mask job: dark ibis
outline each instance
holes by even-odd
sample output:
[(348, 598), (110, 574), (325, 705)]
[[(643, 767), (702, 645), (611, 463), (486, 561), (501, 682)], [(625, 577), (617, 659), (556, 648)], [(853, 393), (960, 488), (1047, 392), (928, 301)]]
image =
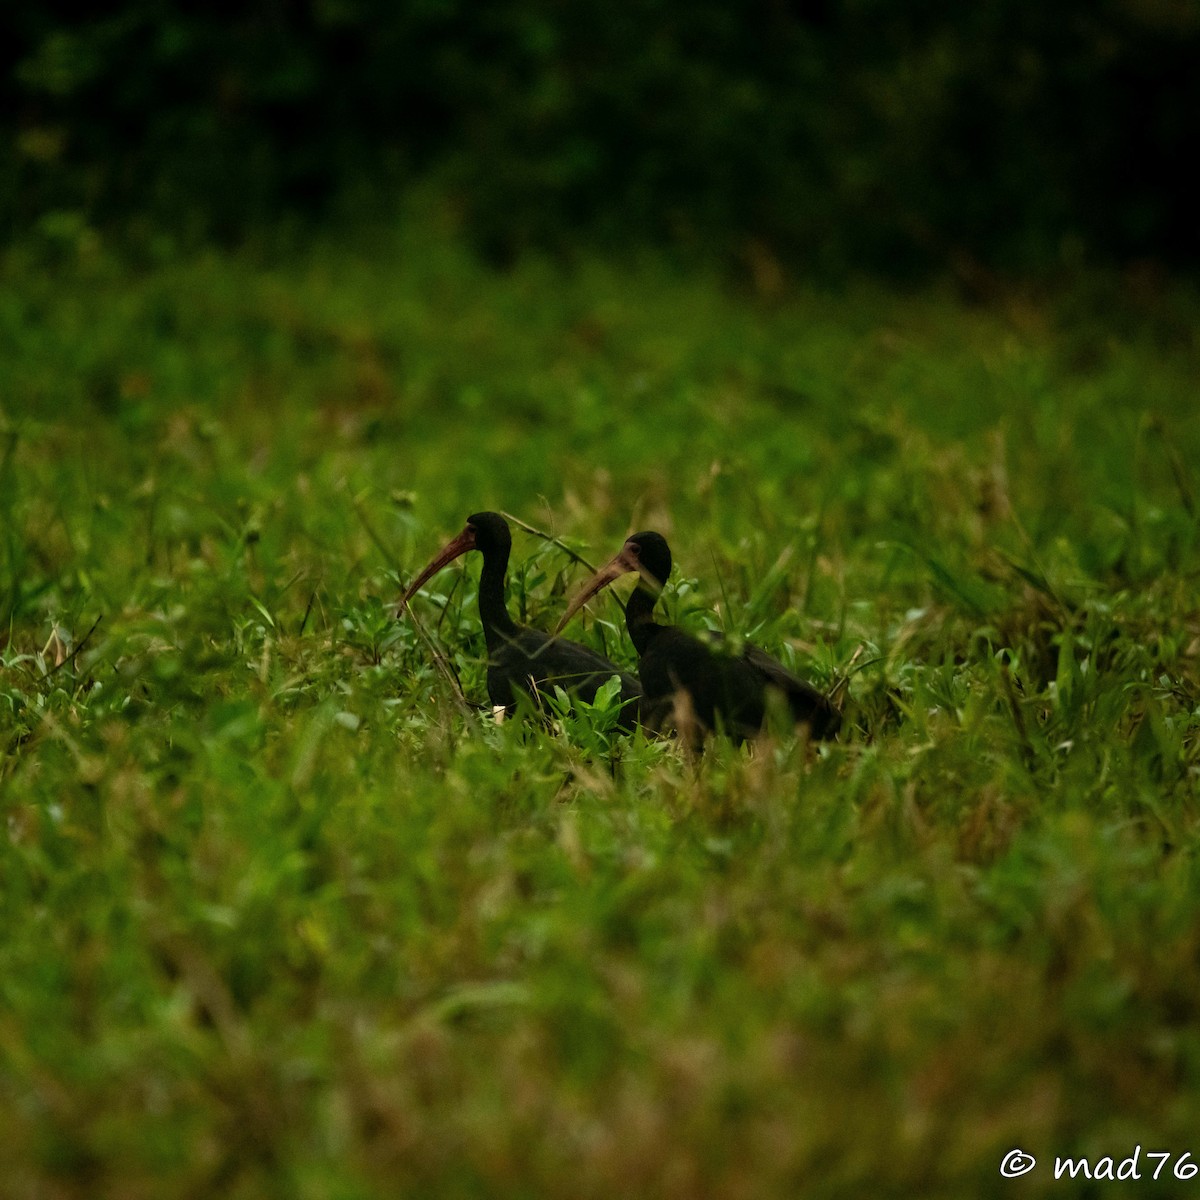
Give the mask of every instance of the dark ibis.
[(639, 657), (639, 674), (644, 693), (642, 718), (647, 725), (660, 727), (673, 716), (681, 734), (688, 725), (695, 745), (709, 732), (720, 729), (738, 741), (761, 732), (770, 711), (774, 692), (797, 724), (803, 724), (815, 740), (833, 738), (841, 724), (841, 714), (827, 696), (757, 647), (746, 643), (738, 654), (721, 651), (719, 635), (712, 635), (715, 646), (676, 627), (657, 624), (652, 611), (671, 571), (672, 556), (666, 539), (654, 531), (631, 534), (618, 554), (589, 581), (572, 600), (558, 626), (561, 631), (575, 612), (607, 585), (626, 574), (635, 572), (640, 579), (626, 607), (626, 627)]
[(615, 675), (620, 676), (621, 726), (630, 730), (637, 721), (642, 690), (636, 678), (620, 670), (606, 658), (577, 643), (517, 624), (511, 619), (505, 604), (505, 578), (511, 550), (511, 534), (506, 520), (496, 512), (483, 512), (470, 515), (462, 532), (437, 554), (408, 588), (400, 604), (403, 608), (428, 579), (456, 558), (472, 550), (480, 551), (483, 561), (478, 593), (479, 607), (488, 657), (487, 678), (488, 695), (494, 708), (512, 712), (517, 691), (553, 696), (556, 685), (592, 704), (599, 688)]

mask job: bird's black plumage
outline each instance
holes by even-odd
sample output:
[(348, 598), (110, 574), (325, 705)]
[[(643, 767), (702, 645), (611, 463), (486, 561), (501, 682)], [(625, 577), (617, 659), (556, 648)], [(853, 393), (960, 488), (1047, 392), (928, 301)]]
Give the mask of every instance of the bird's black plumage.
[(842, 723), (839, 711), (821, 691), (798, 677), (756, 646), (745, 644), (740, 654), (730, 653), (680, 629), (655, 623), (652, 610), (672, 568), (671, 552), (665, 538), (656, 532), (646, 531), (629, 536), (619, 554), (589, 582), (573, 600), (559, 627), (597, 591), (625, 573), (637, 572), (640, 579), (626, 607), (626, 626), (639, 657), (639, 673), (644, 694), (643, 719), (648, 724), (666, 722), (674, 711), (677, 723), (691, 721), (701, 735), (719, 729), (739, 740), (760, 732), (767, 720), (774, 692), (796, 723), (806, 725), (812, 738), (833, 738)]
[(511, 549), (511, 534), (506, 520), (495, 511), (471, 514), (462, 533), (444, 547), (410, 585), (401, 604), (405, 604), (434, 573), (469, 550), (478, 550), (484, 559), (477, 598), (488, 656), (487, 687), (492, 705), (512, 712), (518, 691), (553, 695), (556, 686), (592, 703), (599, 688), (615, 674), (621, 678), (622, 727), (631, 728), (637, 721), (642, 690), (636, 678), (620, 670), (606, 658), (577, 643), (517, 624), (512, 620), (505, 603), (505, 580)]

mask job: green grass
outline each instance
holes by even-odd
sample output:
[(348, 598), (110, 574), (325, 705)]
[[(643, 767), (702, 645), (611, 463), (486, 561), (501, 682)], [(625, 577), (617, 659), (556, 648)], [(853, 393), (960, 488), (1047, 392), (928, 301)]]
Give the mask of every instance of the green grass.
[[(9, 251), (0, 296), (0, 1194), (6, 1197), (723, 1197), (1085, 1194), (1051, 1175), (1053, 1156), (1200, 1151), (1200, 658), (1196, 300), (1176, 293), (1139, 305), (1102, 281), (1080, 296), (968, 309), (947, 294), (892, 295), (867, 285), (767, 299), (653, 263), (483, 271), (442, 238), (329, 241), (281, 258), (221, 254), (133, 266), (88, 245), (67, 265)], [(670, 744), (612, 737), (598, 716), (578, 711), (556, 732), (462, 713), (410, 622), (391, 619), (401, 584), (478, 508), (509, 510), (600, 562), (636, 527), (668, 533), (678, 562), (666, 606), (680, 622), (747, 634), (823, 685), (849, 674), (846, 731), (836, 745), (716, 746), (695, 766)], [(486, 702), (471, 565), (439, 575), (415, 610), (458, 671), (471, 704)], [(549, 628), (585, 574), (559, 547), (517, 532), (509, 602), (521, 619)], [(577, 634), (632, 663), (615, 603), (603, 599)], [(999, 1159), (1019, 1145), (1040, 1161), (1022, 1185), (999, 1179)]]

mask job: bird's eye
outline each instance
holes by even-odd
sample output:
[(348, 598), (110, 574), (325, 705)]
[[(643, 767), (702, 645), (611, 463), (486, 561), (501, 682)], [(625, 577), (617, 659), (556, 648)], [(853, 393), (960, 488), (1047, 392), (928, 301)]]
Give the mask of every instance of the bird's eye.
[(627, 547), (630, 554), (635, 558), (640, 556), (641, 548), (639, 544), (630, 542)]

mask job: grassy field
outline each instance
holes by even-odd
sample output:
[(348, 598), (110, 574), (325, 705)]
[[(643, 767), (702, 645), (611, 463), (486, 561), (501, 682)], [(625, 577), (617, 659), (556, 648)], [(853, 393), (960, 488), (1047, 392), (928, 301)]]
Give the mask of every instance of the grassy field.
[[(1082, 294), (968, 306), (948, 293), (745, 289), (650, 262), (484, 270), (437, 236), (319, 243), (285, 256), (215, 254), (121, 263), (85, 238), (61, 261), (9, 251), (0, 275), (0, 1191), (7, 1200), (198, 1198), (1004, 1196), (1108, 1194), (1053, 1176), (1054, 1156), (1141, 1156), (1142, 1183), (1098, 1186), (1173, 1195), (1200, 1152), (1200, 616), (1198, 302), (1100, 280)], [(666, 605), (679, 622), (747, 634), (823, 685), (846, 679), (846, 728), (837, 744), (715, 745), (697, 766), (670, 743), (613, 737), (585, 710), (548, 732), (463, 711), (412, 625), (391, 615), (401, 586), (474, 510), (508, 511), (599, 563), (638, 527), (668, 533), (678, 564)], [(485, 704), (473, 560), (434, 579), (415, 612), (458, 671), (470, 704)], [(549, 628), (586, 572), (557, 545), (517, 531), (509, 603), (520, 619)], [(634, 660), (611, 597), (574, 629), (626, 665)], [(1018, 1146), (1038, 1159), (1023, 1181), (1001, 1179), (1000, 1159)], [(1146, 1153), (1173, 1153), (1157, 1184)]]

